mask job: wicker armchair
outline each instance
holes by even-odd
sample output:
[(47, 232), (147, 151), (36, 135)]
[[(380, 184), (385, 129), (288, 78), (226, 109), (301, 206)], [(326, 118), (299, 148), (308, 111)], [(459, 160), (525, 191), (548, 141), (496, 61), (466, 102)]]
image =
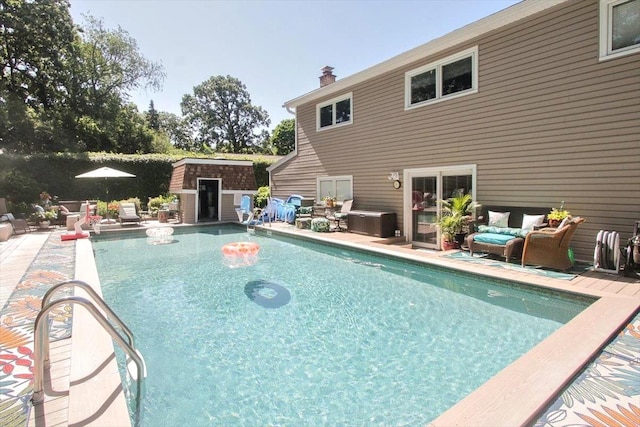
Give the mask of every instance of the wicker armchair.
[(566, 270), (572, 266), (572, 262), (569, 257), (568, 251), (571, 240), (579, 224), (586, 220), (580, 217), (575, 217), (563, 227), (559, 229), (553, 229), (547, 228), (537, 231), (533, 231), (527, 234), (524, 245), (522, 257), (522, 266), (528, 265), (538, 265), (549, 268), (561, 270)]

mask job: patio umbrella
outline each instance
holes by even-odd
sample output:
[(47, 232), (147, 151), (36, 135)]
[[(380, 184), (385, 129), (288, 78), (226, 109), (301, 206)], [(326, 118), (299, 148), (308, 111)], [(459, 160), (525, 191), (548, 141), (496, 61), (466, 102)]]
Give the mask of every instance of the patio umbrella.
[[(109, 194), (108, 186), (106, 182), (109, 178), (131, 178), (135, 177), (135, 175), (122, 171), (108, 167), (103, 167), (75, 176), (75, 178), (101, 178), (105, 179), (106, 202), (109, 203), (109, 199), (108, 192)], [(109, 221), (108, 214), (108, 208), (107, 211), (107, 222)]]

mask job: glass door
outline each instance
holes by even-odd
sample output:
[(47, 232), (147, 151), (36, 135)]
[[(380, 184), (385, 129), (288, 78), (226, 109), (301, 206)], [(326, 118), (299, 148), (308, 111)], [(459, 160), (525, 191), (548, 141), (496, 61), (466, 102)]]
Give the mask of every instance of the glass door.
[(438, 239), (438, 230), (435, 224), (438, 215), (437, 208), (437, 190), (438, 176), (416, 176), (411, 178), (411, 213), (412, 227), (411, 238), (412, 242), (424, 245), (430, 247), (437, 247)]
[(404, 199), (404, 223), (406, 227), (405, 233), (413, 244), (417, 246), (435, 249), (440, 249), (440, 232), (436, 225), (437, 219), (440, 214), (440, 207), (438, 200), (448, 199), (459, 193), (465, 194), (470, 193), (475, 201), (475, 189), (476, 170), (475, 165), (435, 168), (413, 169), (404, 171), (404, 180), (411, 184), (405, 188)]

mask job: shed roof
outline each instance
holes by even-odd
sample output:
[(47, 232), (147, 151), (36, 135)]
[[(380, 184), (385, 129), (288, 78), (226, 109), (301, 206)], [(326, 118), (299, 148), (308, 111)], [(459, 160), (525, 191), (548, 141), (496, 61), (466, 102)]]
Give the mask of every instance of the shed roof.
[(202, 178), (221, 179), (222, 186), (222, 190), (240, 190), (255, 191), (257, 187), (253, 166), (253, 162), (247, 161), (216, 159), (201, 159), (185, 158), (173, 164), (173, 171), (169, 188), (169, 191), (173, 193), (181, 193), (185, 190), (197, 190), (197, 184), (198, 178)]

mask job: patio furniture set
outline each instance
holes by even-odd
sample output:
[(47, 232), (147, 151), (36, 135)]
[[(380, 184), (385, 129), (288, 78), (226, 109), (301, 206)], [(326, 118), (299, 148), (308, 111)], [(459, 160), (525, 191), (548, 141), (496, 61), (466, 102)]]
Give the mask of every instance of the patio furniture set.
[(514, 258), (520, 258), (522, 266), (536, 265), (559, 270), (565, 270), (571, 267), (574, 262), (571, 250), (569, 246), (577, 227), (586, 220), (580, 217), (567, 217), (558, 227), (549, 227), (546, 218), (549, 209), (514, 207), (500, 207), (483, 207), (483, 211), (476, 222), (469, 226), (472, 231), (465, 239), (471, 256), (476, 252), (482, 252), (497, 255), (505, 258), (506, 262)]

